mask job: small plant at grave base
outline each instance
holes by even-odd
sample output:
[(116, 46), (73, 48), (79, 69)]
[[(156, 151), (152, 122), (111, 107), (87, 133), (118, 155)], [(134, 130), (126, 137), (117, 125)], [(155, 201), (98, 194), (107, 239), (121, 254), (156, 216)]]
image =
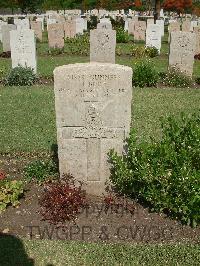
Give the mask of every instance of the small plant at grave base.
[(157, 48), (155, 47), (146, 47), (145, 49), (145, 53), (148, 57), (153, 58), (159, 55), (159, 52)]
[(6, 209), (6, 207), (12, 205), (10, 206), (16, 207), (18, 204), (19, 206), (19, 200), (22, 196), (24, 192), (24, 186), (22, 181), (13, 180), (3, 179), (4, 180), (0, 180), (0, 213)]
[(41, 208), (41, 212), (43, 219), (48, 221), (53, 224), (61, 224), (65, 222), (70, 220), (74, 220), (80, 212), (82, 208), (85, 208), (86, 204), (86, 192), (82, 188), (82, 184), (80, 183), (76, 186), (74, 178), (70, 175), (64, 175), (61, 180), (50, 184), (45, 188), (45, 191), (39, 202)]
[(0, 172), (0, 181), (6, 179), (7, 176), (5, 172), (1, 171)]
[(7, 72), (6, 68), (2, 66), (1, 68), (0, 66), (0, 81), (4, 81), (3, 80), (5, 77), (7, 73)]
[(121, 56), (122, 54), (122, 47), (120, 46), (118, 47), (116, 47), (116, 55)]
[(58, 171), (57, 166), (52, 160), (48, 161), (37, 160), (37, 161), (32, 162), (27, 166), (25, 167), (24, 171), (24, 175), (25, 179), (29, 182), (31, 181), (35, 181), (40, 184), (47, 181), (55, 179), (58, 177)]
[(53, 55), (51, 56), (59, 55), (64, 53), (64, 48), (50, 48), (49, 50), (49, 54)]
[(73, 38), (66, 38), (65, 41), (67, 49), (67, 53), (74, 55), (78, 55), (82, 56), (85, 55), (85, 56), (89, 55), (90, 48), (89, 35), (88, 33), (84, 33), (83, 35), (78, 35)]
[(185, 224), (195, 226), (200, 224), (200, 134), (200, 112), (189, 116), (182, 114), (180, 118), (170, 117), (162, 121), (162, 128), (163, 136), (161, 141), (157, 142), (152, 139), (150, 143), (144, 143), (138, 142), (134, 130), (132, 130), (130, 136), (127, 141), (127, 153), (120, 157), (113, 149), (109, 154), (112, 166), (111, 169), (111, 180), (121, 194), (129, 195), (137, 200), (148, 203), (152, 210), (159, 212), (166, 212), (175, 219), (179, 219)]
[(146, 53), (145, 55), (145, 47), (139, 47), (135, 45), (134, 44), (131, 48), (131, 55), (136, 58), (141, 58), (145, 57)]
[(25, 67), (20, 66), (13, 68), (8, 74), (4, 82), (5, 86), (31, 86), (36, 82), (37, 78), (36, 74), (34, 72), (30, 67)]
[(184, 87), (191, 87), (193, 84), (193, 80), (182, 72), (178, 70), (175, 68), (170, 68), (168, 72), (164, 73), (159, 73), (160, 77), (160, 79), (163, 85), (168, 86), (183, 88)]
[(158, 74), (153, 63), (147, 60), (146, 61), (142, 61), (135, 64), (135, 68), (133, 70), (133, 85), (137, 87), (141, 87), (142, 88), (146, 86), (149, 87), (156, 86), (159, 78)]
[(129, 37), (128, 32), (127, 32), (121, 27), (120, 27), (116, 29), (116, 42), (119, 43), (128, 43), (129, 39)]

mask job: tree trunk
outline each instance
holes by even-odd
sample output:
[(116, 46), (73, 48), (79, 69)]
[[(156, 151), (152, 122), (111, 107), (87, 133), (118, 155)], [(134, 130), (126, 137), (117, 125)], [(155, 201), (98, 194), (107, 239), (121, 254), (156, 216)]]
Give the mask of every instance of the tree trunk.
[(156, 20), (159, 19), (160, 15), (161, 5), (161, 1), (159, 0), (155, 0), (155, 6), (154, 19), (154, 23), (156, 23)]

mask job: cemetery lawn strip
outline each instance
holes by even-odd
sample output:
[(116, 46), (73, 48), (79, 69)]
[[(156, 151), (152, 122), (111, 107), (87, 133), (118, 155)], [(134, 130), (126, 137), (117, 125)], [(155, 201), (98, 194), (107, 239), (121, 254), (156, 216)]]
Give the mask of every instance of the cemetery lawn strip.
[[(5, 242), (7, 247), (6, 251), (0, 259), (4, 263), (1, 265), (15, 265), (7, 263), (12, 260), (11, 259), (16, 261), (20, 257), (22, 261), (26, 262), (28, 258), (32, 258), (35, 266), (44, 265), (54, 265), (58, 266), (65, 265), (148, 265), (160, 266), (163, 265), (197, 265), (200, 258), (199, 245), (129, 245), (106, 245), (90, 243), (87, 244), (75, 242), (53, 241), (29, 241), (21, 239), (21, 240), (10, 239), (9, 241), (5, 241), (0, 242), (0, 250), (5, 250)], [(26, 266), (30, 264), (22, 264)]]

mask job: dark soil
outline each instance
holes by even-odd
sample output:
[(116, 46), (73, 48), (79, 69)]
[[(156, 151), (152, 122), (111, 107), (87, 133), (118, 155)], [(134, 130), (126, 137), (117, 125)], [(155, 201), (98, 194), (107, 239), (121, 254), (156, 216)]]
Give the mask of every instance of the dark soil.
[[(0, 232), (5, 232), (19, 236), (23, 236), (32, 239), (54, 239), (81, 240), (93, 242), (114, 242), (147, 243), (200, 243), (200, 226), (194, 229), (188, 226), (181, 225), (178, 221), (172, 220), (164, 214), (151, 213), (148, 208), (126, 198), (129, 208), (122, 207), (116, 207), (119, 205), (110, 205), (106, 208), (104, 197), (96, 197), (88, 195), (87, 198), (88, 206), (83, 208), (75, 221), (68, 222), (64, 225), (60, 226), (56, 226), (52, 225), (46, 221), (43, 221), (40, 212), (40, 208), (38, 201), (41, 197), (44, 188), (35, 184), (27, 184), (24, 198), (20, 199), (21, 204), (18, 208), (8, 207), (7, 210), (0, 215)], [(0, 169), (5, 171), (16, 178), (20, 178), (25, 165), (32, 160), (37, 159), (39, 155), (36, 153), (34, 154), (20, 154), (12, 156), (8, 154), (0, 157)], [(40, 158), (48, 157), (48, 154), (41, 154)], [(121, 198), (121, 202), (126, 199)]]
[(0, 53), (0, 57), (3, 58), (11, 58), (11, 53), (9, 50), (8, 52), (4, 52)]

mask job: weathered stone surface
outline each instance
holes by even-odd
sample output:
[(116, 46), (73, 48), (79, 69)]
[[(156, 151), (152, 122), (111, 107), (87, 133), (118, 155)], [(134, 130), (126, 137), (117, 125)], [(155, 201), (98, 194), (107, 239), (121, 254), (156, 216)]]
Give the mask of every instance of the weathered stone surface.
[(156, 20), (156, 25), (159, 25), (161, 33), (161, 36), (164, 36), (164, 20), (159, 19), (161, 20)]
[(35, 74), (37, 70), (36, 55), (36, 48), (34, 31), (32, 30), (15, 30), (10, 32), (10, 38), (11, 52), (12, 66), (13, 68), (18, 66), (19, 65), (25, 67), (30, 67), (34, 70)]
[(42, 41), (42, 22), (38, 21), (31, 21), (31, 29), (34, 30), (36, 38), (40, 41)]
[(115, 63), (115, 59), (116, 39), (116, 31), (107, 29), (96, 29), (90, 31), (90, 61), (93, 62)]
[(16, 18), (14, 19), (14, 23), (17, 27), (17, 30), (30, 29), (30, 24), (29, 19), (25, 18), (26, 19), (20, 19)]
[(145, 41), (146, 29), (146, 22), (144, 21), (137, 21), (136, 23), (135, 21), (134, 30), (134, 40), (139, 40), (137, 41), (141, 40)]
[(64, 29), (63, 24), (58, 24), (58, 23), (56, 24), (50, 24), (48, 27), (48, 34), (49, 48), (57, 48), (62, 49), (64, 46)]
[(12, 30), (16, 30), (16, 25), (10, 24), (6, 25), (3, 25), (1, 29), (2, 33), (2, 40), (3, 48), (3, 52), (6, 52), (11, 51), (10, 44), (10, 31)]
[(76, 34), (76, 24), (74, 20), (67, 20), (64, 24), (64, 30), (65, 38), (74, 38)]
[(99, 23), (97, 25), (97, 29), (111, 29), (112, 31), (112, 24), (110, 23), (104, 22)]
[(200, 26), (198, 27), (194, 27), (194, 32), (196, 35), (196, 45), (195, 54), (200, 54)]
[(70, 173), (78, 180), (85, 182), (87, 191), (89, 193), (101, 195), (104, 191), (105, 187), (105, 183), (109, 176), (109, 166), (107, 154), (109, 150), (113, 148), (120, 153), (123, 151), (123, 140), (128, 136), (131, 120), (132, 82), (132, 69), (124, 66), (111, 64), (93, 63), (87, 64), (76, 64), (59, 67), (54, 70), (54, 82), (56, 114), (58, 149), (60, 173)]
[(7, 22), (5, 22), (1, 20), (0, 21), (0, 42), (2, 42), (2, 27), (3, 25), (7, 25)]
[(147, 27), (150, 25), (154, 24), (154, 19), (149, 18), (148, 20), (147, 18)]
[(186, 32), (172, 32), (171, 35), (170, 51), (169, 58), (169, 67), (173, 67), (181, 71), (187, 75), (192, 77), (193, 69), (194, 57), (196, 46), (196, 37), (194, 33)]
[(147, 26), (146, 35), (146, 46), (149, 47), (156, 47), (158, 50), (160, 54), (161, 44), (161, 35), (160, 26), (155, 24), (151, 24)]
[(182, 26), (182, 31), (186, 32), (190, 32), (191, 24), (191, 22), (189, 21), (183, 21)]
[(81, 34), (82, 36), (84, 29), (84, 25), (85, 23), (83, 18), (77, 18), (75, 19), (76, 27), (76, 34)]
[(173, 21), (169, 23), (168, 30), (169, 34), (168, 38), (168, 42), (170, 42), (170, 38), (171, 32), (176, 32), (180, 31), (180, 23), (177, 21)]
[(129, 20), (128, 23), (128, 34), (129, 34), (132, 35), (130, 34), (134, 35), (135, 25), (136, 21), (134, 20)]

